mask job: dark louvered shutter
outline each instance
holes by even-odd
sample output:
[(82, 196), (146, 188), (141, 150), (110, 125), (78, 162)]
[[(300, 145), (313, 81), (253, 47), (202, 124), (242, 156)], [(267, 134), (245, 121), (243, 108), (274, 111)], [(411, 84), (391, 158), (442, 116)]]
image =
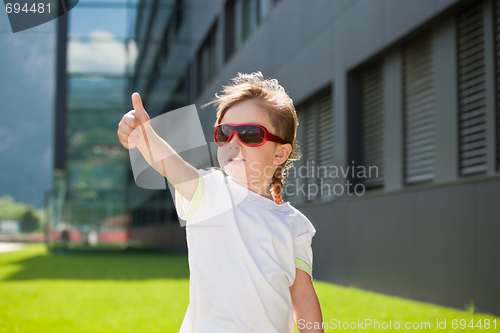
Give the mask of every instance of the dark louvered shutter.
[[(333, 104), (330, 90), (328, 87), (327, 91), (321, 93), (311, 98), (297, 107), (297, 113), (299, 120), (298, 142), (302, 153), (302, 157), (300, 161), (294, 163), (295, 171), (290, 173), (288, 177), (287, 199), (292, 203), (320, 200), (321, 201), (333, 198), (333, 190), (334, 178), (329, 177), (334, 161), (334, 145)], [(302, 191), (297, 191), (302, 186)]]
[(314, 192), (307, 190), (312, 187), (315, 183), (314, 166), (317, 162), (316, 158), (317, 154), (317, 142), (315, 134), (317, 126), (317, 120), (314, 103), (312, 103), (304, 107), (303, 118), (304, 122), (303, 143), (303, 152), (304, 152), (302, 164), (303, 166), (307, 167), (307, 177), (302, 181), (305, 185), (307, 200), (314, 200), (315, 197)]
[(317, 174), (319, 194), (322, 200), (327, 200), (333, 197), (333, 188), (335, 179), (329, 176), (331, 168), (334, 164), (334, 137), (333, 114), (333, 107), (331, 93), (329, 92), (319, 98), (316, 103), (318, 124), (318, 135), (316, 139), (318, 143), (317, 159), (318, 163)]
[(363, 155), (364, 165), (366, 172), (366, 178), (363, 179), (366, 188), (370, 188), (383, 186), (384, 182), (384, 157), (385, 153), (384, 128), (384, 98), (383, 75), (383, 70), (382, 63), (363, 73), (362, 78), (363, 110)]
[(433, 180), (435, 173), (435, 105), (433, 71), (432, 42), (430, 34), (426, 34), (406, 45), (403, 50), (404, 107), (404, 137), (405, 181), (407, 184)]
[(457, 54), (458, 76), (459, 114), (459, 168), (461, 176), (486, 172), (486, 138), (485, 79), (484, 37), (482, 5), (478, 5), (457, 17)]
[[(286, 200), (294, 204), (307, 201), (307, 192), (308, 185), (311, 181), (309, 175), (311, 173), (308, 167), (315, 153), (316, 146), (314, 139), (315, 122), (312, 104), (307, 102), (300, 105), (296, 108), (299, 124), (297, 135), (298, 144), (302, 154), (301, 160), (294, 162), (292, 169), (287, 171), (287, 183), (285, 189)], [(306, 192), (306, 196), (304, 196), (302, 192)]]
[(494, 18), (495, 32), (494, 30), (495, 38), (495, 47), (496, 75), (496, 115), (497, 143), (497, 168), (500, 169), (500, 0), (496, 0), (494, 4)]

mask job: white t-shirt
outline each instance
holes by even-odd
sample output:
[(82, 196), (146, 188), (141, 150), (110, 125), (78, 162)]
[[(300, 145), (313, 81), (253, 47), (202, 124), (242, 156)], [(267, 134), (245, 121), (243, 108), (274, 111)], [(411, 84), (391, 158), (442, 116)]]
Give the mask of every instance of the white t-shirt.
[(311, 242), (316, 230), (308, 219), (288, 203), (280, 205), (236, 183), (219, 169), (198, 170), (200, 177), (195, 194), (190, 202), (175, 191), (175, 204), (179, 216), (186, 221), (186, 231), (189, 257), (190, 277), (190, 302), (180, 330), (181, 333), (216, 333), (271, 332), (288, 333), (293, 332), (294, 325), (292, 302), (289, 288), (295, 280), (296, 266), (312, 276), (312, 253)]

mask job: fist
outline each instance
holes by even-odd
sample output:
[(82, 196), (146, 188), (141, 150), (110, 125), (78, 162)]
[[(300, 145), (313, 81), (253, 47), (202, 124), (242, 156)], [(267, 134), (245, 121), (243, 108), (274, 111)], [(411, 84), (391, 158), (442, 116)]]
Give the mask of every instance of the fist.
[(143, 106), (140, 94), (136, 92), (132, 94), (132, 102), (134, 110), (131, 110), (124, 115), (119, 123), (117, 132), (120, 143), (127, 149), (131, 149), (137, 146), (144, 138), (144, 126), (149, 126), (150, 118)]

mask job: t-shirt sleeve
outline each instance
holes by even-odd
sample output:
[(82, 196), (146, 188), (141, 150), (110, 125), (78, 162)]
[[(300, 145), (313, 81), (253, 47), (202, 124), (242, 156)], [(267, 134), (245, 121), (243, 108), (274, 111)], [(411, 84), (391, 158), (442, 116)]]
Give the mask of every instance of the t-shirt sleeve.
[(200, 202), (203, 195), (204, 189), (204, 179), (202, 171), (197, 169), (199, 178), (198, 179), (198, 184), (192, 199), (190, 201), (185, 198), (175, 188), (175, 207), (177, 211), (178, 216), (182, 219), (187, 221), (191, 219), (193, 214), (196, 210)]
[(198, 169), (198, 185), (192, 198), (190, 201), (185, 198), (175, 189), (175, 207), (180, 218), (186, 221), (187, 225), (197, 223), (212, 218), (216, 211), (212, 209), (217, 198), (216, 192), (221, 191), (220, 186), (224, 184), (223, 174), (215, 169), (205, 170)]
[(298, 216), (296, 216), (296, 227), (297, 233), (294, 241), (295, 251), (295, 267), (296, 267), (308, 273), (313, 280), (312, 272), (313, 258), (312, 243), (312, 239), (316, 232), (315, 228), (309, 220), (301, 214)]

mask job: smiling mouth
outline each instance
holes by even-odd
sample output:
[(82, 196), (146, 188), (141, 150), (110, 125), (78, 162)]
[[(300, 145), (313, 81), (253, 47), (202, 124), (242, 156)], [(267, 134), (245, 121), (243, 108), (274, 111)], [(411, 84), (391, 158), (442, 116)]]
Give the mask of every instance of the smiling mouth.
[(246, 161), (242, 158), (238, 157), (232, 157), (234, 158), (230, 158), (228, 161), (228, 162), (232, 162), (235, 161), (233, 162), (240, 161)]

